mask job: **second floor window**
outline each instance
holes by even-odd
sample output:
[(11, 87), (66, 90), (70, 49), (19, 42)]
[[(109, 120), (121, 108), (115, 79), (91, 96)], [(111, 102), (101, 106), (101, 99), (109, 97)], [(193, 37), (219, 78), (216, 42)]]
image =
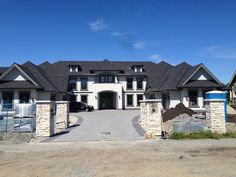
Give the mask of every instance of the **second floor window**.
[(131, 78), (127, 78), (127, 89), (133, 89), (133, 79)]
[(136, 79), (137, 81), (137, 89), (143, 89), (143, 78), (138, 78)]
[(115, 83), (115, 76), (110, 74), (102, 74), (104, 75), (100, 75), (99, 78), (99, 83)]
[(87, 87), (88, 83), (87, 85), (88, 82), (88, 79), (86, 78), (81, 78), (81, 90), (87, 90), (88, 86)]
[(75, 78), (70, 78), (69, 81), (69, 90), (75, 90), (78, 88), (76, 87), (77, 79)]

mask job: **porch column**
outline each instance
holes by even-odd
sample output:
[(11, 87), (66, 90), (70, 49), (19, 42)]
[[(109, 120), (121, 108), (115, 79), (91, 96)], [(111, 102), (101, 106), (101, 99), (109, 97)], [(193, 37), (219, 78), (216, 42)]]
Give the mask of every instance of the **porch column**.
[(203, 98), (202, 91), (200, 88), (198, 91), (198, 106), (201, 108), (203, 108), (203, 104), (204, 106), (203, 102)]
[(67, 101), (56, 101), (56, 128), (57, 132), (61, 132), (60, 131), (65, 129), (68, 128), (69, 124), (69, 102)]
[(50, 101), (37, 101), (36, 104), (36, 136), (42, 137), (47, 136), (45, 137), (50, 136), (54, 134), (54, 122), (52, 112), (52, 102)]
[(13, 104), (15, 109), (15, 105), (18, 104), (19, 104), (19, 91), (17, 90), (16, 89), (13, 93)]
[(161, 136), (162, 128), (162, 116), (161, 112), (162, 108), (161, 99), (152, 99), (148, 100), (141, 100), (140, 102), (141, 118), (140, 116), (139, 122), (142, 128), (145, 130), (146, 134), (146, 138), (154, 138), (157, 136)]

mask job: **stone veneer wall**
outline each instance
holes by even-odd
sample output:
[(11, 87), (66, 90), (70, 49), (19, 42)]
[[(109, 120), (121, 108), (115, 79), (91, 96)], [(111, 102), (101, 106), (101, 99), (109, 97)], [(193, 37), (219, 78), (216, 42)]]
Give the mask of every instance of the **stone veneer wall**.
[(145, 130), (146, 134), (146, 136), (159, 136), (161, 135), (162, 127), (162, 116), (161, 112), (162, 108), (161, 100), (154, 99), (152, 100), (144, 100), (140, 101), (140, 105), (141, 115), (139, 121), (141, 127)]
[(57, 132), (61, 132), (60, 131), (65, 129), (68, 128), (69, 124), (69, 102), (65, 101), (56, 101), (56, 128)]
[(205, 109), (206, 107), (206, 122), (209, 129), (213, 132), (221, 133), (225, 133), (226, 131), (225, 115), (224, 100), (208, 100), (204, 101), (206, 102)]
[(54, 134), (54, 122), (52, 114), (52, 102), (50, 101), (37, 101), (36, 104), (36, 136), (50, 136)]

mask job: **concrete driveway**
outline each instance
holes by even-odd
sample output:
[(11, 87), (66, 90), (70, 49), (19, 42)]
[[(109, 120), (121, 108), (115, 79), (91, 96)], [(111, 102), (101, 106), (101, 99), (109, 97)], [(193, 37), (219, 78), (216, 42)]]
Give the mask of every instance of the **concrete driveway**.
[(101, 110), (103, 111), (87, 112), (73, 113), (72, 116), (76, 116), (79, 118), (79, 122), (80, 126), (77, 126), (70, 129), (69, 133), (68, 133), (51, 138), (52, 141), (62, 142), (81, 141), (86, 141), (109, 140), (131, 140), (144, 139), (143, 130), (139, 126), (137, 122), (140, 111), (138, 110)]

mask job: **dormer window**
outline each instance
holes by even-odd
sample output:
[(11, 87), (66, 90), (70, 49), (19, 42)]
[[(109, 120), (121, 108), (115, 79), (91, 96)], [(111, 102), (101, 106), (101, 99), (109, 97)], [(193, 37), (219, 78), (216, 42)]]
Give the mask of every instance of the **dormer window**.
[(134, 65), (133, 68), (134, 72), (144, 72), (143, 65)]
[(78, 72), (78, 66), (74, 65), (70, 66), (69, 65), (70, 72)]
[(70, 65), (69, 68), (70, 72), (77, 72), (81, 71), (81, 70), (80, 66), (76, 65)]

